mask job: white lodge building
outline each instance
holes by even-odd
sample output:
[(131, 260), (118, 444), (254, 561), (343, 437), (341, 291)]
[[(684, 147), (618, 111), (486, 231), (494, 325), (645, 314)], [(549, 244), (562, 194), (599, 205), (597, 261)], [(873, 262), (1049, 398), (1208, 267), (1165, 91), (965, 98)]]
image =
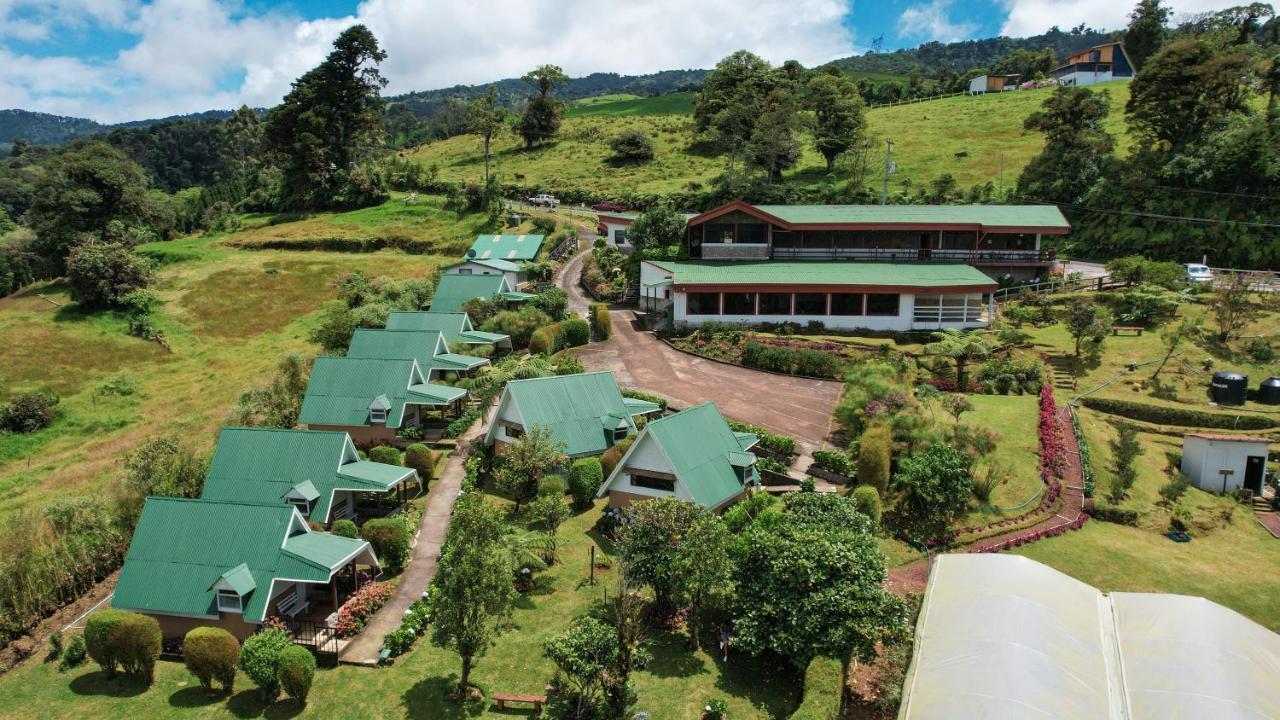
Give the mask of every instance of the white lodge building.
[(964, 206), (755, 206), (736, 201), (689, 219), (687, 243), (689, 260), (641, 262), (641, 307), (666, 311), (675, 325), (698, 325), (709, 321), (741, 323), (820, 321), (829, 328), (897, 331), (984, 327), (991, 318), (991, 294), (997, 287), (996, 277), (1035, 278), (1057, 265), (1053, 251), (1040, 248), (1043, 234), (1064, 235), (1070, 226), (1055, 206), (968, 205)]

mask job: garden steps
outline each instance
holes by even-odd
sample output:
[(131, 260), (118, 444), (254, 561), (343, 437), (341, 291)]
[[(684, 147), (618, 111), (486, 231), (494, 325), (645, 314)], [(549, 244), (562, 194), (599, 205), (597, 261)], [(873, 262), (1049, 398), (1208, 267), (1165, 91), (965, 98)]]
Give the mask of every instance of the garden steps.
[(1076, 380), (1071, 371), (1072, 356), (1064, 355), (1051, 355), (1046, 359), (1052, 374), (1052, 384), (1055, 389), (1068, 390), (1076, 390)]

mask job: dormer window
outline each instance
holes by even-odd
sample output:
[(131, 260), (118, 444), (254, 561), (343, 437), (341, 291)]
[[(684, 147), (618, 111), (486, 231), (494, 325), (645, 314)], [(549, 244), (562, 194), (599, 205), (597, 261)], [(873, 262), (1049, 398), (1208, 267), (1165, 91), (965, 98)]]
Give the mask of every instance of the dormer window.
[(628, 427), (624, 425), (617, 428), (613, 431), (613, 441), (616, 443), (626, 439), (628, 432)]
[(219, 612), (230, 612), (243, 613), (242, 597), (233, 590), (225, 589), (219, 589), (217, 592), (217, 604)]
[(293, 506), (305, 517), (309, 516), (311, 509), (309, 501), (303, 498), (294, 498), (292, 497), (287, 500)]
[(369, 406), (369, 421), (371, 425), (385, 425), (387, 421), (387, 414), (390, 408), (389, 400), (384, 396), (380, 396), (372, 401)]

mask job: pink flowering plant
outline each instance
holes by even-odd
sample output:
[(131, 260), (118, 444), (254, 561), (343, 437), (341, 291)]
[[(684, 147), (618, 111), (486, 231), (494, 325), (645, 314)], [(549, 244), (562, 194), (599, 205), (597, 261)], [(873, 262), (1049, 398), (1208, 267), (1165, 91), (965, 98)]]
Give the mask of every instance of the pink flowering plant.
[(388, 601), (394, 592), (395, 586), (389, 583), (378, 583), (374, 582), (363, 586), (348, 598), (339, 610), (336, 625), (337, 635), (341, 638), (349, 638), (362, 631), (370, 618)]

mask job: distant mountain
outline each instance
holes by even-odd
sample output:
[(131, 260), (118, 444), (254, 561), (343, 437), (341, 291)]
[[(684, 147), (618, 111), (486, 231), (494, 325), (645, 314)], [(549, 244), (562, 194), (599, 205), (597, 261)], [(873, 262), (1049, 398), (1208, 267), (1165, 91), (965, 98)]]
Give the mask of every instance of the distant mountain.
[(835, 60), (828, 64), (849, 72), (880, 73), (905, 76), (915, 72), (925, 75), (935, 75), (944, 70), (959, 74), (974, 68), (987, 68), (1017, 50), (1037, 51), (1050, 47), (1058, 59), (1085, 48), (1112, 41), (1118, 34), (1080, 26), (1067, 32), (1055, 27), (1045, 34), (1024, 38), (998, 37), (949, 43), (929, 42), (912, 49), (903, 49), (885, 53), (872, 53)]
[(0, 110), (0, 145), (10, 145), (17, 137), (36, 144), (58, 145), (76, 139), (123, 128), (140, 128), (180, 121), (199, 121), (211, 119), (224, 119), (232, 114), (232, 110), (212, 110), (189, 114), (111, 124), (103, 124), (89, 119), (63, 116), (17, 109)]

